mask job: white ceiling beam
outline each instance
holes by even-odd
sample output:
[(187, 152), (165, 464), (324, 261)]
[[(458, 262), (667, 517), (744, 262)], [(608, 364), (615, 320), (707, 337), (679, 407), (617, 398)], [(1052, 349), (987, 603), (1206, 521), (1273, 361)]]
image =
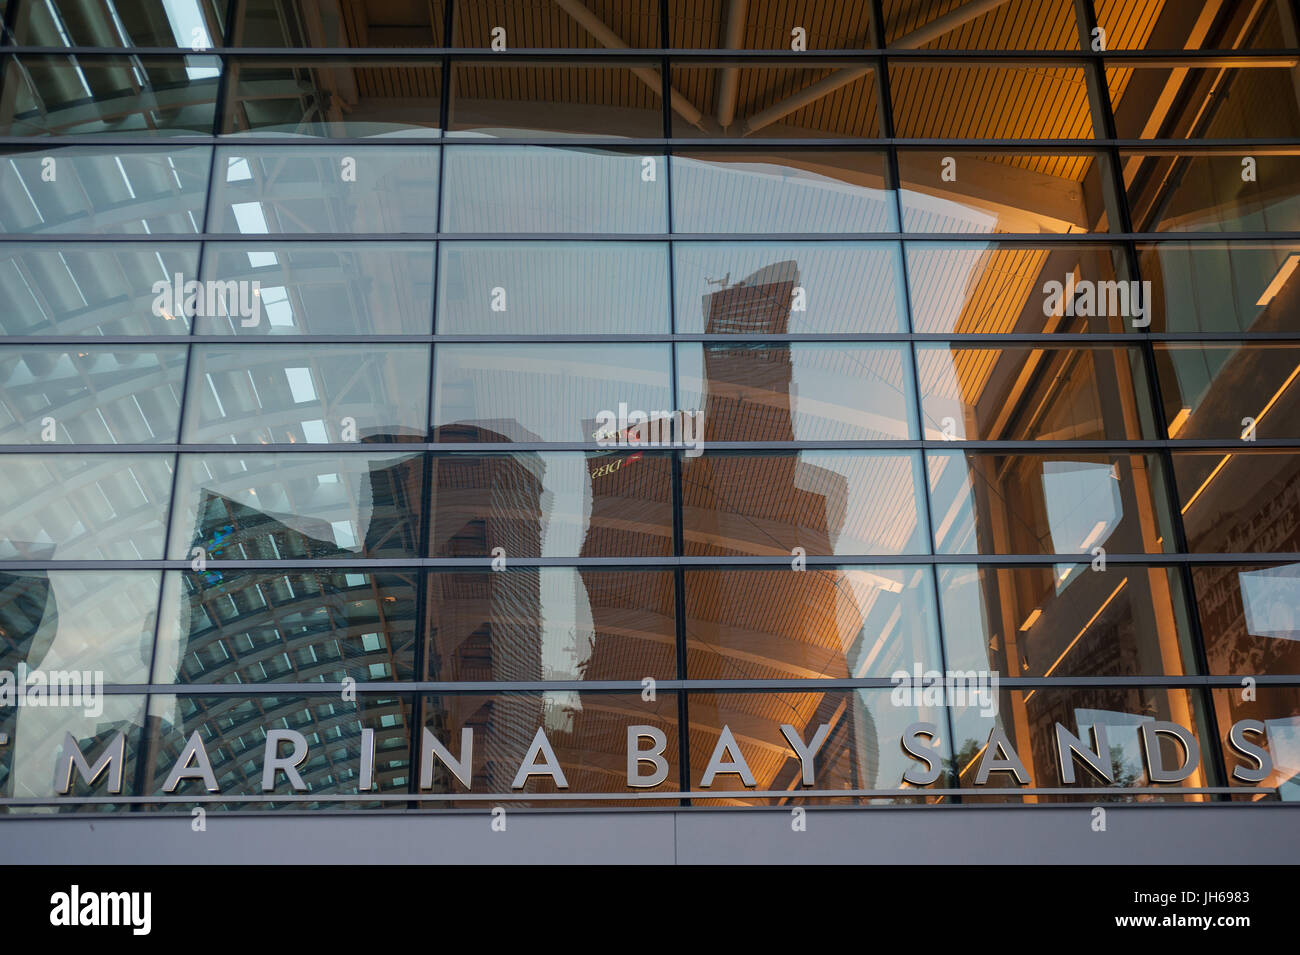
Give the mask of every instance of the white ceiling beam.
[[(745, 120), (744, 134), (749, 135), (775, 122), (822, 97), (870, 73), (872, 67), (858, 67), (839, 70), (786, 99), (770, 106)], [(965, 4), (894, 41), (890, 47), (902, 49), (917, 48), (969, 21), (976, 18), (1005, 3), (1008, 0), (969, 0)]]

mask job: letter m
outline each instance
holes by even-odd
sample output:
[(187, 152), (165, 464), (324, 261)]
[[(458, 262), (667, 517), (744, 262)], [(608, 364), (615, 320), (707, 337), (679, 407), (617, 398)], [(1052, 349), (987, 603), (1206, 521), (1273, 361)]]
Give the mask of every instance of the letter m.
[(130, 894), (126, 892), (112, 893), (103, 891), (100, 895), (100, 924), (105, 925), (123, 925), (130, 924), (133, 908)]
[(103, 755), (91, 766), (71, 733), (65, 733), (65, 739), (55, 772), (55, 789), (58, 794), (65, 795), (71, 790), (74, 764), (87, 786), (93, 786), (98, 777), (108, 772), (108, 791), (113, 794), (121, 793), (125, 755), (125, 734), (119, 731), (106, 747)]
[(234, 280), (222, 281), (211, 280), (207, 282), (206, 293), (206, 306), (205, 317), (212, 317), (220, 315), (219, 305), (226, 305), (225, 313), (230, 316), (233, 312), (229, 303), (234, 302), (234, 308), (238, 309), (238, 282)]
[(81, 681), (80, 674), (76, 671), (51, 670), (49, 674), (49, 692), (52, 700), (71, 699), (73, 689), (80, 689)]
[(957, 705), (962, 706), (966, 705), (968, 701), (979, 698), (982, 685), (982, 679), (980, 671), (951, 671), (948, 675), (948, 681), (949, 698), (947, 702), (949, 706)]
[(1097, 281), (1096, 286), (1096, 314), (1107, 317), (1116, 316), (1125, 317), (1129, 315), (1129, 287), (1127, 282), (1105, 281)]

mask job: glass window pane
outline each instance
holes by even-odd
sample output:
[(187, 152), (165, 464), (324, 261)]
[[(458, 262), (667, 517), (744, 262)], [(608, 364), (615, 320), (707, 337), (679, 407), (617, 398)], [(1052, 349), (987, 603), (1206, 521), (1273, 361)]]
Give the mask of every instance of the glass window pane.
[(7, 60), (4, 86), (13, 90), (13, 95), (0, 98), (0, 134), (10, 136), (79, 135), (126, 135), (131, 136), (210, 135), (214, 128), (215, 106), (222, 62), (214, 57), (141, 56), (119, 57), (75, 55), (23, 55)]
[(172, 454), (0, 454), (0, 512), (6, 516), (0, 527), (0, 560), (129, 560), (161, 558), (171, 490)]
[[(1226, 68), (1220, 63), (1212, 62), (1197, 69), (1197, 61), (1188, 59), (1185, 66), (1140, 68), (1107, 68), (1106, 78), (1115, 108), (1116, 129), (1118, 138), (1217, 139), (1284, 138), (1300, 135), (1300, 112), (1297, 108), (1297, 89), (1293, 81), (1293, 67), (1260, 59), (1245, 69)], [(1182, 109), (1170, 109), (1173, 102), (1186, 102)]]
[(1182, 439), (1240, 439), (1248, 432), (1258, 438), (1300, 438), (1300, 427), (1297, 423), (1297, 389), (1293, 386), (1300, 373), (1300, 347), (1281, 343), (1227, 343), (1213, 345), (1170, 343), (1156, 345), (1156, 359), (1161, 385), (1161, 396), (1171, 437)]
[(961, 4), (918, 5), (906, 0), (882, 0), (888, 45), (897, 48), (949, 49), (960, 50), (1065, 50), (1078, 48), (1078, 33), (1073, 4), (1068, 0), (1023, 0), (974, 6), (968, 10)]
[(0, 231), (12, 233), (181, 234), (201, 232), (212, 150), (206, 146), (140, 147), (122, 146), (111, 152), (97, 146), (62, 146), (42, 149), (9, 149), (0, 163)]
[(1278, 10), (1279, 0), (1245, 4), (1233, 3), (1217, 6), (1173, 3), (1145, 4), (1135, 8), (1129, 0), (1093, 0), (1097, 24), (1106, 31), (1107, 50), (1163, 50), (1278, 49), (1287, 46), (1279, 29)]
[(347, 233), (419, 233), (436, 231), (438, 148), (421, 146), (295, 146), (218, 148), (209, 231), (236, 234)]
[(814, 67), (789, 68), (787, 60), (760, 64), (748, 59), (744, 66), (695, 61), (681, 61), (670, 71), (674, 91), (672, 124), (673, 136), (680, 138), (758, 137), (787, 139), (872, 138), (880, 135), (874, 70), (858, 61), (831, 62), (821, 61)]
[(432, 557), (488, 557), (499, 547), (506, 557), (652, 557), (672, 553), (671, 465), (667, 454), (651, 452), (610, 452), (527, 452), (503, 454), (440, 454), (433, 457)]
[(1279, 675), (1300, 673), (1300, 564), (1240, 566), (1202, 565), (1192, 567), (1192, 575), (1205, 643), (1209, 672), (1216, 674), (1260, 674)]
[(444, 0), (423, 0), (417, 3), (375, 4), (349, 4), (339, 0), (240, 0), (234, 44), (241, 47), (368, 48), (443, 47)]
[[(1024, 244), (963, 242), (950, 244), (906, 243), (905, 247), (914, 331), (932, 334), (1064, 333), (1119, 332), (1140, 326), (1133, 323), (1151, 320), (1152, 306), (1140, 285), (1133, 287), (1123, 248), (1099, 243), (1078, 244), (1058, 243), (1031, 245)], [(1098, 293), (1105, 292), (1105, 308)]]
[(118, 241), (111, 243), (43, 243), (39, 245), (8, 243), (0, 245), (0, 297), (8, 304), (0, 313), (0, 331), (9, 336), (38, 335), (78, 335), (95, 336), (134, 335), (158, 337), (188, 334), (190, 323), (183, 310), (167, 309), (168, 291), (196, 278), (200, 246), (187, 243), (144, 244)]
[(685, 552), (688, 556), (779, 556), (788, 560), (797, 546), (808, 555), (860, 556), (927, 553), (927, 526), (917, 507), (922, 495), (919, 455), (907, 452), (803, 451), (743, 454), (713, 453), (684, 458), (682, 475)]
[(0, 444), (133, 444), (172, 443), (177, 440), (180, 399), (186, 358), (184, 346), (6, 346), (0, 345)]
[[(263, 802), (262, 780), (268, 728), (299, 731), (308, 742), (305, 758), (295, 767), (306, 788), (304, 795), (358, 794), (364, 729), (374, 730), (374, 782), (380, 792), (406, 792), (412, 778), (410, 739), (418, 734), (412, 713), (415, 701), (407, 695), (361, 694), (346, 702), (337, 693), (320, 697), (282, 696), (152, 696), (149, 701), (150, 727), (149, 751), (154, 757), (147, 788), (152, 795), (164, 795), (167, 777), (179, 759), (187, 740), (197, 733), (202, 741), (221, 795), (248, 795), (248, 803), (233, 801), (205, 804), (208, 811), (271, 810), (351, 810), (391, 808), (391, 804), (363, 800), (327, 801)], [(177, 781), (172, 796), (208, 796), (203, 779), (190, 777)], [(294, 792), (286, 773), (276, 772), (272, 794), (285, 796)], [(283, 745), (281, 756), (290, 750)]]
[(568, 136), (651, 138), (662, 136), (664, 127), (659, 66), (652, 60), (628, 65), (579, 62), (554, 65), (536, 62), (520, 65), (474, 60), (457, 62), (452, 68), (452, 86), (447, 129), (454, 135), (495, 137), (532, 136), (561, 138)]
[(1189, 332), (1300, 331), (1300, 282), (1293, 279), (1300, 257), (1300, 243), (1234, 241), (1230, 244), (1222, 242), (1163, 242), (1138, 245), (1142, 275), (1152, 283), (1152, 331)]
[(1203, 152), (1185, 155), (1121, 153), (1133, 228), (1139, 232), (1284, 232), (1300, 230), (1300, 152), (1288, 147), (1263, 150), (1255, 157), (1254, 180), (1244, 180), (1241, 149), (1221, 154)]
[(740, 151), (730, 149), (673, 154), (673, 225), (676, 232), (809, 233), (896, 231), (896, 217), (883, 154), (858, 150)]
[[(1213, 797), (1202, 794), (1183, 794), (1180, 790), (1220, 785), (1211, 755), (1213, 744), (1201, 695), (1195, 690), (1142, 687), (1086, 686), (1001, 691), (997, 715), (986, 714), (978, 707), (968, 706), (954, 711), (959, 786), (972, 792), (962, 796), (962, 804), (1014, 802), (1027, 798), (1019, 795), (980, 796), (978, 779), (991, 733), (995, 725), (1001, 728), (1025, 769), (1029, 786), (1047, 788), (1115, 786), (1114, 796), (1059, 794), (1029, 796), (1038, 803), (1119, 801), (1204, 802)], [(1152, 786), (1148, 768), (1155, 763), (1170, 771), (1181, 766), (1186, 757), (1180, 743), (1162, 733), (1148, 749), (1141, 727), (1154, 721), (1169, 721), (1187, 730), (1195, 741), (1197, 765), (1187, 778), (1157, 794), (1134, 796), (1120, 790)], [(1106, 737), (1108, 753), (1101, 754), (1109, 779), (1099, 779), (1078, 756), (1073, 759), (1074, 783), (1064, 782), (1054, 728), (1058, 722), (1088, 745), (1092, 745), (1094, 728)], [(1016, 777), (1007, 770), (990, 772), (985, 787), (1017, 788)]]
[(619, 431), (633, 412), (665, 418), (673, 411), (669, 347), (657, 344), (443, 344), (436, 347), (435, 394), (432, 423), (437, 440), (490, 442), (523, 441), (595, 442), (597, 432), (619, 419)]
[(670, 332), (668, 247), (663, 243), (596, 243), (524, 242), (516, 243), (443, 243), (440, 248), (439, 281), (439, 334), (527, 334), (531, 335), (661, 333)]
[(1247, 452), (1175, 452), (1172, 456), (1188, 550), (1194, 553), (1260, 553), (1300, 551), (1300, 455), (1287, 451), (1256, 450)]
[(937, 619), (934, 609), (934, 582), (929, 568), (871, 566), (863, 567), (815, 567), (798, 574), (785, 569), (688, 570), (685, 575), (688, 676), (693, 679), (839, 679), (888, 676), (901, 669), (910, 673), (918, 662), (924, 670), (940, 666)]
[[(1250, 700), (1243, 700), (1241, 690), (1228, 688), (1211, 690), (1221, 736), (1220, 742), (1229, 776), (1228, 784), (1248, 790), (1232, 797), (1233, 801), (1258, 801), (1262, 798), (1295, 803), (1300, 797), (1300, 742), (1296, 737), (1300, 729), (1300, 692), (1296, 687), (1276, 686), (1260, 686)], [(1229, 743), (1228, 734), (1234, 726), (1247, 719), (1262, 724), (1262, 733), (1255, 730), (1241, 737), (1253, 745), (1265, 747), (1272, 764), (1271, 769), (1263, 780), (1257, 783), (1240, 779), (1235, 773), (1258, 769), (1258, 762)], [(1256, 789), (1276, 789), (1276, 793), (1260, 794)]]
[(332, 443), (422, 440), (426, 435), (429, 352), (428, 345), (316, 344), (284, 346), (263, 344), (193, 346), (183, 438), (188, 443)]
[(680, 403), (686, 408), (703, 412), (703, 441), (812, 441), (904, 439), (915, 436), (914, 389), (911, 373), (911, 357), (905, 345), (842, 343), (799, 343), (750, 344), (684, 343), (677, 346)]
[(167, 572), (160, 618), (158, 658), (153, 677), (154, 683), (339, 683), (347, 677), (362, 683), (414, 679), (418, 571), (373, 571), (320, 568), (309, 571), (251, 571), (210, 568), (203, 572)]
[(1049, 348), (916, 344), (925, 437), (934, 440), (1117, 440), (1155, 437), (1141, 352), (1127, 347)]
[(146, 696), (134, 694), (105, 694), (99, 698), (103, 706), (59, 706), (34, 708), (7, 706), (0, 708), (0, 730), (8, 740), (4, 765), (0, 772), (0, 789), (8, 796), (50, 799), (53, 806), (5, 806), (5, 815), (30, 815), (56, 813), (127, 813), (133, 807), (121, 802), (77, 803), (72, 799), (110, 796), (109, 772), (100, 773), (90, 785), (74, 770), (68, 795), (58, 794), (61, 755), (66, 736), (70, 733), (92, 766), (109, 750), (119, 732), (124, 736), (121, 797), (139, 796), (140, 760), (146, 758), (144, 731), (146, 716)]
[[(894, 61), (888, 64), (896, 133), (899, 137), (965, 139), (1088, 139), (1094, 136), (1084, 71), (1081, 67), (1032, 64), (1009, 66), (970, 66)], [(962, 173), (959, 169), (956, 182), (962, 183)]]
[(423, 500), (420, 455), (356, 452), (341, 454), (305, 453), (256, 454), (212, 453), (181, 455), (169, 552), (174, 559), (190, 559), (200, 547), (207, 560), (286, 559), (406, 558), (419, 556), (419, 530)]
[(412, 135), (437, 136), (441, 121), (441, 68), (428, 60), (355, 57), (347, 59), (270, 59), (256, 58), (230, 60), (222, 133), (284, 134), (344, 138)]
[(1173, 552), (1174, 544), (1163, 474), (1156, 455), (1075, 452), (1013, 455), (972, 451), (929, 451), (927, 457), (936, 552), (952, 554), (1069, 554), (1094, 556), (1093, 547), (1120, 554)]
[(946, 151), (899, 150), (903, 230), (910, 232), (990, 232), (1063, 234), (1077, 232), (1106, 232), (1116, 228), (1106, 155), (1018, 155)]
[[(791, 725), (806, 744), (823, 725), (830, 731), (813, 760), (813, 787), (817, 790), (914, 790), (917, 795), (826, 797), (835, 804), (932, 802), (939, 797), (925, 796), (925, 787), (904, 784), (903, 775), (923, 768), (897, 744), (911, 724), (927, 722), (943, 727), (932, 756), (945, 772), (933, 785), (935, 789), (949, 785), (945, 774), (951, 770), (944, 710), (937, 706), (900, 706), (893, 702), (888, 689), (834, 690), (823, 692), (691, 692), (688, 699), (691, 733), (691, 791), (726, 794), (726, 800), (700, 799), (696, 805), (784, 805), (796, 799), (807, 801), (798, 794), (803, 781), (803, 766), (782, 732), (782, 725)], [(706, 768), (725, 727), (730, 731), (755, 783), (751, 790), (736, 773), (719, 773), (704, 787)], [(782, 793), (779, 797), (750, 796), (746, 791)]]
[(1114, 565), (1106, 572), (1094, 572), (1088, 564), (1002, 568), (957, 565), (938, 569), (947, 665), (954, 670), (991, 670), (1015, 677), (1092, 677), (1177, 675), (1197, 672), (1186, 602), (1177, 568)]
[(247, 300), (254, 308), (245, 315), (228, 308), (196, 317), (197, 334), (232, 334), (244, 336), (307, 335), (382, 335), (431, 334), (433, 321), (434, 244), (312, 242), (209, 243), (205, 248), (204, 279), (227, 289), (229, 282), (236, 282), (241, 304)]
[(14, 28), (14, 43), (29, 46), (80, 46), (162, 48), (170, 47), (208, 49), (221, 45), (231, 0), (190, 0), (182, 4), (171, 0), (132, 0), (128, 3), (113, 3), (106, 8), (83, 0), (44, 0), (40, 2), (21, 2), (17, 4)]
[[(453, 8), (452, 46), (495, 49), (494, 39), (504, 44), (503, 49), (528, 48), (658, 48), (659, 44), (659, 0), (584, 0), (580, 5), (575, 3), (558, 4), (545, 0), (458, 0)], [(496, 28), (505, 32), (494, 35)]]
[(480, 145), (447, 147), (442, 220), (444, 232), (467, 233), (565, 232), (570, 233), (659, 233), (667, 231), (667, 205), (662, 154), (599, 149), (564, 149), (551, 147)]
[(631, 680), (676, 678), (673, 574), (669, 571), (636, 571), (548, 567), (515, 569), (502, 572), (438, 572), (429, 576), (428, 632), (423, 679), (443, 681)]
[(673, 246), (677, 330), (684, 333), (735, 334), (882, 333), (907, 331), (898, 245), (891, 243), (773, 243), (681, 242)]
[(11, 674), (22, 663), (31, 670), (93, 672), (103, 684), (148, 684), (153, 650), (153, 619), (158, 607), (160, 573), (156, 571), (120, 571), (101, 569), (94, 571), (28, 571), (0, 572), (0, 630), (5, 638), (0, 644), (0, 666)]
[(846, 49), (869, 49), (875, 46), (871, 24), (871, 8), (868, 3), (854, 7), (850, 16), (844, 7), (813, 0), (784, 0), (778, 5), (747, 5), (743, 17), (734, 21), (738, 27), (735, 37), (730, 31), (733, 20), (729, 12), (734, 8), (723, 0), (668, 0), (669, 44), (676, 49), (711, 49), (790, 50), (795, 27), (803, 27), (807, 50)]

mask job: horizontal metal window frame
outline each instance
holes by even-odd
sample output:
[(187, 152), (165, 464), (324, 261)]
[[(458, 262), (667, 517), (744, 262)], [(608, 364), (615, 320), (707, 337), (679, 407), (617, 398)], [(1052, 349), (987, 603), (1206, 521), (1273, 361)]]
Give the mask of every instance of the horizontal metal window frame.
[(1115, 66), (1195, 68), (1198, 61), (1208, 68), (1293, 67), (1300, 64), (1300, 57), (1295, 49), (1144, 49), (1097, 51), (1089, 49), (1036, 50), (1001, 49), (871, 48), (819, 49), (814, 50), (647, 47), (597, 48), (514, 47), (499, 51), (484, 47), (313, 47), (217, 46), (196, 49), (192, 47), (44, 46), (14, 44), (0, 48), (2, 55), (207, 56), (221, 58), (365, 58), (475, 60), (509, 63), (536, 61), (596, 62), (681, 61), (715, 60), (723, 64), (767, 60), (790, 64), (844, 61), (863, 64), (898, 61), (944, 65), (1010, 65), (1085, 66), (1092, 63)]
[(1058, 244), (1100, 244), (1120, 245), (1127, 242), (1213, 242), (1225, 245), (1241, 242), (1300, 242), (1300, 230), (1269, 232), (1205, 232), (981, 233), (886, 232), (650, 233), (493, 232), (489, 233), (440, 232), (340, 233), (158, 233), (154, 234), (66, 232), (16, 233), (0, 232), (0, 243), (130, 242), (134, 244), (215, 242), (236, 243), (265, 243), (340, 242), (371, 243), (388, 241), (405, 243), (445, 241), (452, 242), (661, 242), (720, 243), (826, 242), (833, 243), (900, 241), (905, 243), (1019, 245), (1031, 247)]
[[(515, 694), (578, 691), (597, 693), (641, 694), (645, 688), (640, 679), (584, 681), (414, 681), (334, 683), (230, 683), (104, 684), (101, 691), (107, 695), (250, 696), (298, 696), (336, 702), (344, 688), (375, 695), (412, 694)], [(1247, 676), (1261, 686), (1300, 688), (1300, 674), (1241, 674), (1223, 675), (1017, 677), (999, 676), (998, 690), (1112, 687), (1166, 689), (1239, 689)], [(877, 689), (889, 690), (897, 685), (888, 677), (836, 679), (655, 679), (656, 692), (825, 692), (833, 690)]]
[[(551, 567), (594, 570), (697, 569), (720, 570), (758, 568), (791, 570), (789, 556), (663, 556), (646, 557), (626, 556), (594, 557), (508, 557), (508, 569)], [(1095, 558), (1090, 554), (914, 554), (808, 555), (802, 558), (806, 566), (830, 568), (944, 566), (1035, 567), (1067, 564), (1090, 565)], [(362, 574), (380, 570), (492, 571), (493, 557), (423, 557), (373, 558), (359, 557), (310, 559), (300, 558), (241, 560), (208, 558), (205, 565), (208, 569), (297, 571), (327, 569), (354, 570)], [(1300, 563), (1300, 552), (1195, 553), (1163, 552), (1146, 554), (1106, 554), (1106, 564), (1162, 567), (1213, 565), (1277, 565)], [(160, 570), (193, 571), (190, 558), (145, 559), (0, 560), (0, 572), (60, 570), (71, 571)]]
[[(825, 451), (984, 451), (1026, 455), (1072, 452), (1128, 454), (1168, 449), (1172, 451), (1212, 451), (1229, 450), (1239, 453), (1300, 450), (1300, 438), (1262, 438), (1251, 441), (1235, 439), (1022, 440), (949, 440), (908, 438), (877, 440), (781, 441), (704, 441), (707, 453)], [(532, 441), (511, 443), (410, 441), (404, 442), (300, 443), (268, 444), (253, 443), (59, 444), (54, 443), (0, 444), (0, 454), (128, 454), (151, 453), (228, 454), (251, 455), (334, 453), (378, 454), (432, 452), (444, 455), (546, 452), (628, 453), (681, 454), (685, 446), (626, 445), (602, 446), (591, 443), (565, 441)]]
[(1235, 156), (1248, 148), (1253, 155), (1300, 155), (1300, 137), (1268, 137), (1232, 139), (1041, 138), (1037, 139), (908, 137), (769, 138), (561, 136), (482, 137), (452, 130), (444, 135), (404, 135), (361, 137), (333, 137), (321, 135), (274, 135), (251, 133), (202, 134), (188, 133), (163, 133), (145, 137), (137, 133), (0, 136), (0, 146), (36, 150), (67, 146), (131, 147), (186, 146), (347, 146), (414, 147), (445, 146), (484, 148), (499, 146), (534, 146), (561, 149), (602, 148), (631, 150), (640, 148), (671, 147), (670, 152), (733, 148), (740, 150), (812, 150), (869, 148), (995, 150), (1021, 154), (1093, 153), (1115, 148), (1130, 153), (1159, 155), (1169, 153), (1185, 156)]
[(1136, 347), (1146, 342), (1218, 345), (1285, 345), (1300, 342), (1300, 330), (1288, 332), (1151, 332), (1141, 329), (1130, 332), (961, 333), (957, 334), (896, 332), (818, 332), (775, 334), (624, 333), (536, 334), (329, 334), (317, 333), (262, 335), (226, 334), (184, 335), (99, 335), (0, 334), (0, 347), (49, 346), (74, 347), (136, 345), (150, 347), (218, 344), (222, 345), (401, 344), (510, 344), (579, 343), (602, 344), (643, 343), (762, 344), (803, 343), (894, 343), (947, 344), (989, 348), (1038, 345), (1068, 349), (1100, 348), (1107, 345)]

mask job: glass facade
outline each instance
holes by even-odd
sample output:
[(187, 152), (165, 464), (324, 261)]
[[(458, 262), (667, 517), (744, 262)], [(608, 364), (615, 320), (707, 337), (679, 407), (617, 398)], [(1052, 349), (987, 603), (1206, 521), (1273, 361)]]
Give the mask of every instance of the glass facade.
[[(0, 811), (172, 811), (220, 793), (220, 808), (456, 809), (490, 802), (578, 807), (1300, 800), (1300, 67), (1293, 1), (1011, 0), (1002, 3), (451, 0), (421, 4), (283, 0), (6, 0), (0, 75)], [(85, 706), (56, 700), (55, 673), (103, 685)], [(977, 681), (985, 696), (953, 700), (952, 673)]]

